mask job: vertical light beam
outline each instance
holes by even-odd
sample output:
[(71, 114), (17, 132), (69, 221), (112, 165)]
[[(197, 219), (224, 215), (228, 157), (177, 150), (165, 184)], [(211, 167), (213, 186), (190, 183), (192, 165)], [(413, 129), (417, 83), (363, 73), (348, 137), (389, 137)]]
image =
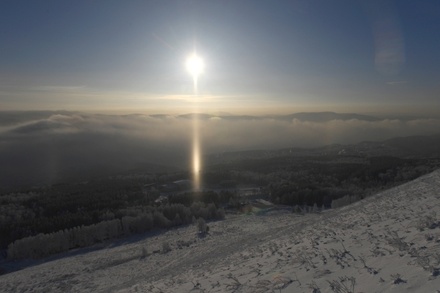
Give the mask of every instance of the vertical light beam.
[(200, 133), (200, 129), (198, 113), (194, 113), (193, 118), (193, 129), (192, 152), (192, 167), (194, 187), (195, 190), (199, 190), (201, 187), (201, 180), (200, 176), (201, 168), (201, 152)]
[[(199, 122), (198, 107), (196, 101), (195, 104), (193, 116), (193, 128), (192, 151), (192, 170), (193, 176), (194, 190), (200, 190), (201, 186), (201, 166), (202, 168), (201, 151), (200, 128)], [(199, 98), (198, 97), (198, 78), (201, 73), (203, 73), (204, 68), (204, 64), (202, 59), (194, 52), (191, 56), (188, 57), (186, 63), (186, 67), (188, 71), (192, 76), (193, 80), (193, 88), (195, 99)]]

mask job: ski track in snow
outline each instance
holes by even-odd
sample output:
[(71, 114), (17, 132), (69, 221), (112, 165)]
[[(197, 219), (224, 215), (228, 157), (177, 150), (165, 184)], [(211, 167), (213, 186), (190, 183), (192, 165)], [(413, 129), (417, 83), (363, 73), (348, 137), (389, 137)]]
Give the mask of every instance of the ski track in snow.
[[(226, 220), (209, 223), (211, 233), (203, 239), (197, 236), (195, 226), (183, 227), (122, 245), (108, 244), (105, 248), (74, 255), (70, 255), (0, 276), (0, 292), (314, 292), (440, 292), (440, 248), (440, 170), (413, 181), (380, 193), (346, 207), (315, 214), (298, 215), (283, 211), (275, 211), (262, 215), (228, 215)], [(171, 251), (167, 253), (159, 253), (164, 242), (170, 243)], [(143, 247), (148, 253), (147, 257), (142, 255)]]

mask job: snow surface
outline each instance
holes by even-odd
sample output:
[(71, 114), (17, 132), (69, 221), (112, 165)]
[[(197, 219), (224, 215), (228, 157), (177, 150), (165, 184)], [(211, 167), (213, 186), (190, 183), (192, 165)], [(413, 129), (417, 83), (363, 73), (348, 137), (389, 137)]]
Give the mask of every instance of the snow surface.
[[(0, 276), (0, 292), (314, 292), (440, 292), (440, 170), (405, 184), (388, 190), (346, 207), (317, 214), (297, 215), (284, 210), (248, 215), (229, 215), (226, 220), (210, 223), (209, 235), (203, 238), (197, 235), (195, 225), (172, 230), (162, 234), (137, 237), (109, 244), (101, 249), (83, 249), (25, 269)], [(171, 251), (163, 253), (164, 242), (170, 246)]]

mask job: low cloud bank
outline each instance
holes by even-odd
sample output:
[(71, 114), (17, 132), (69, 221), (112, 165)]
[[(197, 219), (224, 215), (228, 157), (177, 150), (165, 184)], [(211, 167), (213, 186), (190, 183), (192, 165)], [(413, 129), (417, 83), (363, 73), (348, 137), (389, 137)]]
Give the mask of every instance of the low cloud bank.
[[(185, 169), (189, 165), (191, 144), (193, 131), (193, 121), (190, 116), (106, 115), (65, 112), (45, 112), (41, 115), (17, 113), (19, 119), (12, 119), (9, 113), (8, 121), (0, 119), (0, 179), (2, 186), (16, 186), (32, 184), (49, 184), (70, 176), (82, 175), (89, 176), (122, 171), (140, 167), (160, 170), (162, 166), (171, 166)], [(349, 144), (367, 140), (382, 140), (398, 136), (427, 135), (436, 133), (440, 126), (440, 119), (352, 119), (348, 118), (331, 120), (323, 122), (309, 121), (305, 118), (282, 119), (262, 117), (238, 117), (228, 116), (216, 117), (204, 116), (199, 123), (204, 154), (220, 152), (255, 149), (272, 149), (288, 147), (315, 147), (334, 143)]]

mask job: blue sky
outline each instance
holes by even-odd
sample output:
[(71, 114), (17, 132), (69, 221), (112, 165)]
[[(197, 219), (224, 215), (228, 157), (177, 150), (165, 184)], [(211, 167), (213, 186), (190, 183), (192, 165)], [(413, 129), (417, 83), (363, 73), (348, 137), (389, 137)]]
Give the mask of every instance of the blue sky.
[[(440, 72), (440, 1), (355, 1), (351, 0), (251, 1), (195, 1), (176, 0), (168, 1), (0, 1), (0, 109), (21, 110), (47, 109), (86, 110), (184, 111), (195, 107), (216, 111), (253, 108), (257, 109), (294, 111), (308, 107), (324, 110), (345, 110), (419, 107), (429, 109), (439, 109)], [(205, 59), (206, 69), (199, 81), (199, 97), (194, 97), (191, 78), (184, 68), (185, 58), (195, 49)]]

